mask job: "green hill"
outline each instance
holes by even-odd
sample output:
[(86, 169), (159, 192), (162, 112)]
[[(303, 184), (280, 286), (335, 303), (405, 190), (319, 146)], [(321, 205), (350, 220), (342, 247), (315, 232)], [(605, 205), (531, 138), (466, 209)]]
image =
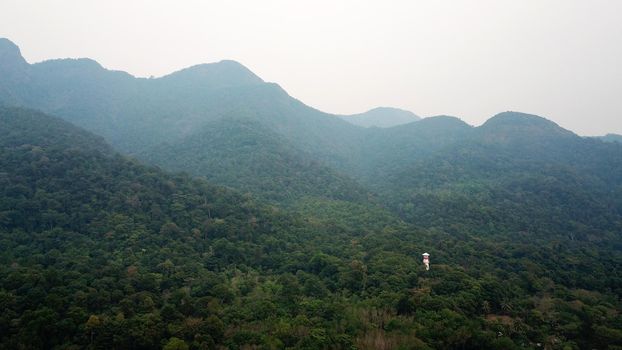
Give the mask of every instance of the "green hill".
[(209, 181), (259, 195), (263, 198), (280, 203), (291, 203), (308, 196), (323, 198), (362, 202), (368, 200), (368, 191), (349, 178), (323, 165), (307, 154), (299, 150), (282, 136), (255, 120), (241, 120), (233, 118), (224, 118), (205, 125), (202, 130), (194, 133), (183, 140), (170, 144), (163, 144), (148, 150), (138, 156), (152, 163), (173, 171), (185, 171), (196, 176), (206, 177)]
[[(171, 175), (116, 154), (101, 139), (62, 120), (29, 110), (10, 108), (0, 108), (0, 223), (0, 301), (3, 311), (0, 317), (0, 348), (48, 348), (74, 346), (78, 347), (151, 349), (161, 347), (171, 336), (186, 339), (196, 347), (212, 347), (216, 344), (240, 344), (277, 341), (257, 338), (250, 332), (260, 320), (275, 333), (274, 317), (289, 319), (303, 311), (291, 304), (295, 290), (280, 292), (284, 284), (293, 283), (300, 289), (308, 281), (304, 294), (327, 297), (327, 307), (336, 307), (340, 301), (332, 301), (349, 282), (342, 249), (347, 249), (347, 235), (337, 238), (322, 225), (315, 224), (310, 231), (302, 218), (281, 214), (277, 209), (257, 203), (252, 198), (184, 176)], [(309, 262), (324, 247), (330, 247), (329, 240), (342, 257), (327, 256), (335, 273), (326, 276), (335, 295), (314, 275), (297, 271), (310, 269)], [(312, 342), (311, 337), (293, 337), (292, 342)], [(302, 327), (327, 327), (330, 322), (325, 324), (313, 322)]]

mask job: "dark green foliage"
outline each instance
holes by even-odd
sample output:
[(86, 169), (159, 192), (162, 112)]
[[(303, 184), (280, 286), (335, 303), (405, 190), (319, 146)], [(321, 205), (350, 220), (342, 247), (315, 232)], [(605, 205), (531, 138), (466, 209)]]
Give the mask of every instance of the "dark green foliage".
[[(616, 268), (622, 259), (618, 251), (601, 251), (599, 241), (543, 240), (536, 245), (520, 236), (497, 234), (494, 240), (484, 240), (470, 230), (418, 229), (375, 205), (309, 197), (294, 204), (288, 213), (258, 204), (253, 199), (182, 176), (171, 176), (115, 154), (101, 140), (58, 119), (22, 109), (0, 109), (0, 130), (4, 136), (0, 150), (2, 175), (0, 239), (0, 304), (4, 311), (0, 317), (0, 345), (4, 348), (173, 348), (206, 349), (218, 347), (314, 348), (490, 348), (535, 347), (536, 342), (553, 346), (603, 347), (618, 343), (620, 280)], [(432, 270), (424, 271), (419, 257), (424, 249), (432, 253)]]
[(226, 185), (247, 192), (251, 192), (265, 199), (281, 203), (291, 203), (304, 196), (312, 196), (355, 201), (366, 201), (369, 193), (354, 181), (321, 164), (311, 156), (300, 151), (280, 135), (258, 122), (250, 119), (224, 118), (208, 124), (200, 131), (189, 136), (182, 141), (171, 144), (163, 144), (148, 150), (138, 156), (154, 164), (170, 169), (186, 171), (191, 174), (205, 177), (211, 182)]

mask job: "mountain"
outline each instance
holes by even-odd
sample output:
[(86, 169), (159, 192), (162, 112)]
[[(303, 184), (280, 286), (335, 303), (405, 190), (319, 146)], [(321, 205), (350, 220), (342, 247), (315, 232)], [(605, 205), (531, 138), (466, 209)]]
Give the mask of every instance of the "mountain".
[(539, 147), (546, 146), (540, 143), (554, 143), (560, 140), (570, 138), (576, 138), (575, 134), (558, 126), (557, 124), (539, 116), (517, 112), (504, 112), (496, 115), (486, 121), (482, 126), (477, 129), (479, 136), (483, 141), (498, 144), (512, 144), (519, 143), (534, 145), (534, 141)]
[(162, 84), (173, 87), (173, 89), (185, 90), (204, 89), (214, 89), (241, 86), (255, 85), (264, 83), (263, 80), (238, 62), (230, 60), (224, 60), (217, 63), (195, 65), (163, 77), (159, 80)]
[[(17, 48), (5, 42), (8, 65), (2, 69), (15, 71), (11, 96), (20, 98), (23, 104), (57, 114), (70, 121), (103, 136), (116, 149), (172, 171), (182, 171), (271, 200), (289, 205), (308, 196), (329, 200), (344, 200), (362, 203), (380, 193), (383, 204), (410, 222), (423, 222), (420, 217), (430, 217), (425, 206), (415, 211), (409, 210), (423, 194), (437, 196), (448, 189), (483, 186), (486, 195), (500, 185), (504, 194), (518, 177), (531, 181), (545, 181), (543, 176), (574, 181), (579, 187), (575, 190), (595, 194), (581, 197), (581, 202), (595, 209), (612, 201), (619, 185), (619, 149), (614, 146), (584, 140), (542, 117), (514, 112), (499, 113), (479, 127), (472, 127), (455, 117), (439, 116), (389, 128), (362, 128), (307, 106), (290, 96), (276, 84), (267, 83), (238, 63), (230, 61), (194, 66), (157, 79), (137, 79), (125, 73), (106, 70), (94, 61), (86, 59), (53, 60), (25, 66)], [(549, 204), (556, 208), (567, 208), (562, 217), (572, 217), (572, 209), (557, 202)], [(518, 201), (517, 205), (526, 211), (533, 203)], [(460, 196), (474, 196), (483, 194), (458, 192)], [(501, 215), (494, 220), (507, 220)]]
[[(4, 39), (2, 52), (7, 52), (2, 69), (11, 72), (11, 80), (1, 80), (0, 100), (9, 105), (30, 107), (60, 116), (73, 123), (102, 136), (118, 150), (165, 166), (179, 164), (178, 159), (189, 160), (198, 155), (210, 158), (209, 164), (196, 165), (200, 162), (173, 170), (186, 170), (197, 176), (207, 176), (224, 185), (244, 184), (238, 180), (232, 182), (230, 177), (213, 176), (213, 171), (231, 174), (231, 169), (205, 169), (210, 164), (226, 164), (231, 161), (231, 151), (218, 152), (197, 141), (206, 135), (220, 132), (208, 130), (210, 126), (218, 127), (220, 119), (234, 118), (229, 123), (242, 122), (236, 130), (249, 131), (247, 121), (251, 121), (267, 143), (280, 148), (279, 155), (261, 153), (275, 151), (269, 147), (250, 148), (241, 137), (234, 137), (227, 141), (232, 148), (245, 150), (244, 156), (251, 156), (254, 163), (242, 163), (249, 166), (240, 169), (248, 174), (255, 172), (261, 187), (254, 187), (256, 194), (281, 199), (293, 195), (316, 195), (320, 193), (339, 193), (339, 198), (360, 196), (360, 187), (351, 194), (345, 193), (357, 187), (353, 180), (328, 169), (325, 164), (343, 163), (360, 131), (332, 116), (313, 109), (292, 98), (276, 84), (266, 83), (239, 63), (230, 61), (198, 65), (155, 79), (140, 79), (123, 72), (107, 70), (91, 59), (63, 59), (46, 61), (30, 65), (24, 61), (15, 45)], [(289, 165), (293, 167), (277, 174), (283, 180), (266, 187), (266, 179), (274, 176), (277, 169), (286, 169)], [(167, 145), (175, 145), (175, 150), (191, 152), (184, 154), (162, 151)], [(284, 157), (285, 144), (297, 149)], [(239, 189), (248, 190), (250, 186), (244, 185)], [(242, 143), (233, 145), (231, 139)], [(279, 189), (273, 187), (278, 183)]]
[(409, 111), (396, 108), (384, 107), (377, 107), (366, 112), (352, 115), (340, 116), (340, 118), (352, 124), (368, 128), (369, 127), (373, 127), (386, 128), (409, 123), (417, 121), (421, 119), (420, 117)]
[[(237, 63), (229, 61), (196, 66), (156, 79), (137, 79), (126, 73), (107, 70), (90, 59), (64, 59), (26, 65), (15, 46), (3, 41), (0, 98), (5, 105), (28, 106), (58, 115), (54, 117), (27, 108), (0, 108), (0, 308), (0, 348), (195, 348), (330, 348), (511, 349), (544, 347), (603, 349), (622, 346), (620, 334), (622, 243), (622, 145), (582, 138), (542, 117), (506, 111), (475, 128), (454, 117), (439, 116), (389, 128), (362, 128), (302, 104), (274, 83), (266, 83)], [(427, 272), (421, 265), (421, 252), (431, 253), (431, 269)], [(140, 159), (167, 170), (141, 165)], [(177, 176), (166, 171), (187, 171)]]
[[(278, 240), (273, 224), (279, 222), (274, 215), (269, 221), (259, 208), (240, 195), (181, 176), (172, 176), (116, 154), (102, 139), (59, 119), (28, 110), (1, 108), (0, 113), (0, 183), (0, 239), (2, 246), (0, 276), (0, 301), (3, 311), (0, 321), (0, 347), (51, 348), (64, 343), (88, 347), (89, 339), (84, 332), (90, 332), (90, 345), (119, 348), (159, 348), (163, 318), (178, 316), (157, 311), (179, 298), (190, 300), (189, 290), (208, 285), (223, 289), (221, 276), (208, 270), (212, 266), (225, 266), (227, 259), (239, 259), (221, 248), (230, 245), (229, 240), (238, 241), (237, 249), (258, 248), (254, 257), (260, 259), (261, 239), (267, 234)], [(211, 329), (208, 338), (218, 342), (222, 321), (212, 313), (205, 326)], [(207, 297), (218, 289), (198, 293)], [(179, 295), (170, 300), (166, 294), (171, 292)]]
[(427, 226), (450, 227), (454, 221), (469, 222), (463, 229), (474, 229), (481, 233), (516, 232), (542, 237), (567, 236), (571, 231), (574, 239), (579, 235), (597, 240), (613, 236), (620, 230), (622, 223), (620, 216), (622, 181), (622, 146), (582, 138), (543, 118), (525, 114), (512, 112), (499, 114), (480, 127), (470, 129), (464, 136), (439, 149), (429, 157), (422, 157), (396, 168), (381, 181), (377, 181), (379, 190), (391, 198), (395, 209), (408, 221), (415, 221)]
[[(507, 180), (507, 186), (518, 177), (542, 176), (545, 169), (552, 178), (580, 178), (578, 189), (604, 196), (594, 202), (613, 200), (610, 193), (619, 187), (619, 148), (594, 141), (586, 141), (552, 122), (537, 116), (514, 112), (499, 113), (479, 127), (472, 127), (454, 117), (439, 116), (389, 128), (362, 128), (307, 106), (290, 96), (276, 84), (267, 83), (238, 63), (230, 61), (194, 66), (157, 79), (137, 79), (123, 72), (109, 71), (90, 59), (64, 59), (26, 65), (13, 44), (3, 42), (7, 65), (2, 69), (15, 72), (8, 83), (2, 82), (23, 104), (59, 115), (69, 121), (101, 135), (118, 150), (173, 171), (179, 170), (277, 202), (289, 202), (309, 196), (326, 199), (364, 202), (376, 192), (384, 196), (384, 204), (411, 222), (417, 222), (420, 211), (407, 213), (399, 208), (409, 207), (424, 188), (437, 194), (449, 188), (460, 188), (471, 185), (499, 186), (502, 178)], [(517, 206), (532, 205), (518, 201)]]
[[(284, 214), (249, 197), (181, 175), (171, 175), (118, 154), (99, 137), (57, 118), (27, 109), (0, 108), (0, 245), (0, 306), (0, 348), (37, 348), (74, 347), (157, 349), (180, 337), (198, 348), (222, 346), (241, 347), (275, 342), (298, 347), (322, 347), (337, 341), (350, 345), (359, 333), (336, 329), (329, 319), (296, 325), (301, 334), (277, 328), (297, 317), (308, 318), (316, 307), (311, 304), (300, 309), (298, 305), (321, 300), (328, 313), (342, 308), (341, 293), (361, 287), (356, 270), (350, 266), (354, 228), (346, 230), (320, 222), (309, 224), (305, 218)], [(329, 338), (319, 340), (308, 334), (310, 329), (321, 329)], [(378, 215), (389, 226), (393, 220), (390, 214)], [(260, 332), (274, 335), (267, 338), (259, 337)], [(345, 315), (337, 318), (336, 323), (345, 321)]]
[[(3, 68), (12, 72), (16, 79), (5, 83), (28, 87), (26, 91), (17, 90), (14, 104), (32, 107), (54, 114), (60, 115), (71, 122), (102, 135), (117, 149), (125, 152), (136, 153), (165, 141), (170, 141), (182, 139), (205, 124), (228, 115), (255, 119), (285, 135), (290, 141), (324, 153), (347, 144), (346, 135), (355, 133), (349, 124), (305, 105), (290, 96), (276, 84), (264, 82), (242, 65), (233, 61), (222, 61), (217, 63), (197, 65), (160, 78), (150, 79), (135, 78), (127, 73), (107, 70), (91, 59), (57, 59), (15, 68), (15, 63)], [(15, 49), (13, 44), (5, 40), (5, 46)], [(12, 54), (24, 62), (18, 51)]]
[(368, 199), (368, 191), (351, 179), (320, 163), (311, 156), (299, 150), (282, 136), (256, 121), (251, 119), (240, 120), (232, 117), (220, 119), (207, 124), (200, 130), (180, 141), (169, 144), (161, 144), (138, 155), (142, 159), (173, 171), (185, 171), (196, 176), (206, 177), (209, 181), (259, 195), (263, 198), (280, 203), (291, 203), (307, 196), (343, 200), (363, 202)]
[[(13, 60), (21, 61), (20, 69), (15, 69), (15, 81), (6, 82), (9, 93), (4, 94), (10, 105), (25, 106), (60, 116), (73, 123), (102, 136), (116, 149), (162, 166), (170, 170), (185, 170), (196, 176), (206, 176), (221, 184), (231, 186), (274, 199), (296, 196), (337, 194), (337, 198), (360, 198), (361, 189), (351, 177), (360, 173), (359, 160), (367, 158), (364, 143), (369, 134), (368, 130), (348, 123), (332, 115), (314, 109), (293, 98), (277, 85), (265, 82), (239, 63), (230, 61), (198, 65), (155, 79), (141, 79), (122, 72), (108, 70), (89, 59), (66, 59), (46, 61), (30, 65), (23, 60), (12, 43)], [(198, 141), (205, 135), (216, 134), (217, 130), (209, 131), (210, 126), (218, 126), (222, 119), (231, 119), (230, 123), (243, 123), (233, 130), (249, 130), (245, 123), (250, 120), (265, 140), (257, 145), (280, 144), (280, 151), (270, 154), (274, 149), (260, 146), (255, 149), (246, 145), (241, 137), (234, 137), (238, 144), (227, 143), (229, 148), (240, 150), (245, 149), (246, 153), (219, 152)], [(239, 163), (235, 170), (256, 177), (243, 176), (245, 181), (234, 180), (243, 177), (215, 176), (216, 173), (231, 174), (231, 169), (218, 169), (214, 164), (234, 164), (237, 156), (252, 156), (252, 161)], [(281, 180), (266, 186), (275, 175), (276, 169), (281, 169), (278, 175)], [(390, 109), (378, 109), (394, 116), (405, 113)], [(189, 160), (181, 168), (179, 159)], [(195, 160), (197, 156), (208, 159), (203, 162)], [(291, 154), (283, 157), (286, 147)], [(12, 70), (13, 64), (5, 67)], [(173, 144), (175, 152), (170, 151)]]

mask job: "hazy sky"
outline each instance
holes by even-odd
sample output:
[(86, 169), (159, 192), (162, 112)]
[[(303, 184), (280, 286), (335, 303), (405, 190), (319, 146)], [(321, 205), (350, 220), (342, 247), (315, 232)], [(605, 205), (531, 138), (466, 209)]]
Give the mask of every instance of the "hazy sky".
[(378, 106), (393, 106), (411, 110), (422, 116), (443, 114), (456, 115), (471, 124), (478, 125), (497, 112), (515, 110), (542, 115), (582, 135), (592, 135), (610, 132), (622, 133), (622, 0), (489, 0), (364, 1), (284, 0), (215, 1), (95, 0), (55, 1), (0, 0), (0, 37), (8, 37), (20, 47), (25, 58), (31, 63), (51, 58), (91, 57), (110, 69), (123, 70), (137, 76), (160, 76), (193, 64), (231, 59), (241, 62), (265, 80), (279, 83), (293, 96), (314, 107), (332, 113), (356, 113)]

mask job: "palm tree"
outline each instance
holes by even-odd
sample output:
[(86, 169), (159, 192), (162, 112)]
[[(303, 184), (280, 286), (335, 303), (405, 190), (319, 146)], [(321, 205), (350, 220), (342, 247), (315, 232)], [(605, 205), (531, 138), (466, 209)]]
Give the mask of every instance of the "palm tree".
[(491, 309), (490, 307), (490, 303), (486, 300), (485, 299), (482, 303), (482, 310), (484, 314), (489, 314)]
[(507, 300), (503, 300), (500, 305), (502, 310), (506, 313), (509, 313), (512, 309), (512, 305), (509, 300), (505, 299)]

